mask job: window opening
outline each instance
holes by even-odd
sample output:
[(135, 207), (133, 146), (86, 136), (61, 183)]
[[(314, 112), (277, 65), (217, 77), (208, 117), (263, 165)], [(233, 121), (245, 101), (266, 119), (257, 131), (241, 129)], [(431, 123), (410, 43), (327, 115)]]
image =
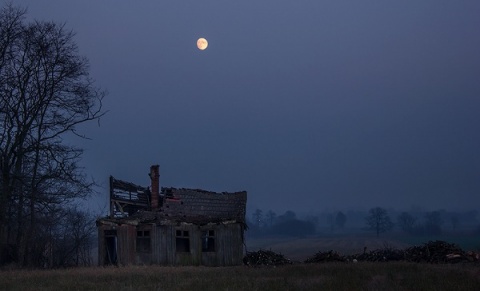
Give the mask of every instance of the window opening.
[(176, 252), (190, 252), (190, 246), (189, 231), (185, 230), (176, 230)]
[(139, 252), (150, 252), (151, 250), (151, 240), (150, 231), (148, 230), (138, 230), (137, 232), (136, 245), (136, 251)]
[(215, 252), (215, 234), (214, 230), (207, 230), (202, 232), (202, 252)]

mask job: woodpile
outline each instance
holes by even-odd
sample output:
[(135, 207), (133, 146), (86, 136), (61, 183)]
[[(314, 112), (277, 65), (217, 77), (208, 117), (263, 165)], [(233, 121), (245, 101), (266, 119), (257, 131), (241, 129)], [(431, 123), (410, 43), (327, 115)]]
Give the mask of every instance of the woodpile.
[(355, 260), (360, 261), (379, 262), (396, 261), (400, 261), (404, 259), (404, 252), (400, 250), (388, 248), (387, 249), (383, 249), (375, 250), (361, 254), (352, 255), (347, 257), (347, 261), (351, 261)]
[(473, 261), (477, 261), (478, 259), (473, 252), (464, 252), (461, 248), (454, 244), (452, 244), (442, 241), (431, 241), (427, 243), (422, 246), (415, 246), (405, 249), (405, 257), (407, 261), (418, 262), (441, 263), (453, 263)]
[[(414, 246), (401, 250), (388, 247), (384, 249), (380, 249), (367, 252), (365, 247), (364, 253), (345, 256), (338, 253), (332, 250), (324, 252), (319, 251), (316, 254), (304, 261), (304, 263), (341, 262), (379, 262), (400, 261), (415, 262), (420, 263), (424, 262), (429, 263), (450, 263), (473, 262), (480, 262), (480, 253), (476, 253), (471, 251), (466, 252), (456, 245), (436, 240), (438, 241), (430, 241), (420, 246)], [(281, 254), (276, 253), (272, 251), (262, 250), (255, 252), (248, 252), (243, 259), (244, 264), (248, 266), (274, 266), (292, 264), (291, 260), (287, 259)]]
[(366, 252), (366, 250), (361, 254), (343, 256), (334, 251), (322, 252), (318, 252), (312, 257), (305, 260), (305, 263), (336, 262), (359, 262), (363, 261), (374, 262), (400, 261), (438, 263), (449, 263), (472, 262), (476, 262), (480, 261), (480, 254), (473, 252), (465, 252), (459, 247), (457, 245), (438, 240), (436, 241), (430, 241), (421, 246), (415, 246), (402, 250), (388, 248)]
[(327, 252), (317, 252), (313, 257), (309, 258), (304, 262), (306, 263), (329, 262), (344, 262), (348, 259), (347, 258), (332, 250), (331, 250)]
[(273, 266), (291, 264), (293, 262), (285, 258), (282, 254), (278, 254), (272, 251), (264, 250), (260, 250), (256, 252), (247, 252), (246, 256), (243, 259), (244, 264), (248, 266)]

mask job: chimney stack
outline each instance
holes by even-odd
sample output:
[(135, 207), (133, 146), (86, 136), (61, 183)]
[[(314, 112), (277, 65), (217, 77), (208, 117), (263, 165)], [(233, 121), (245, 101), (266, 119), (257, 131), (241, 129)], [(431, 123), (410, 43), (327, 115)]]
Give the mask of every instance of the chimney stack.
[(159, 193), (160, 189), (159, 180), (159, 165), (154, 165), (150, 168), (151, 188), (151, 209), (154, 210), (158, 209), (159, 203)]

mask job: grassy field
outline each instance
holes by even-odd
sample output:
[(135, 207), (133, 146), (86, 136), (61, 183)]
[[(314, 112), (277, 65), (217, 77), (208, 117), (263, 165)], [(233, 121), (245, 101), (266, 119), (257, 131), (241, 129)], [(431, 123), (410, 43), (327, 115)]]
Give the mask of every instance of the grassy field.
[[(175, 290), (359, 290), (480, 290), (480, 263), (441, 265), (400, 262), (374, 263), (366, 262), (344, 263), (296, 264), (285, 266), (253, 268), (244, 266), (230, 267), (177, 267), (143, 266), (113, 267), (103, 268), (99, 267), (55, 270), (0, 270), (0, 290)], [(300, 238), (267, 238), (247, 240), (247, 250), (269, 249), (282, 254), (287, 258), (300, 262), (320, 251), (334, 250), (344, 254), (362, 253), (365, 246), (370, 250), (381, 249), (387, 247), (404, 248), (414, 244), (419, 244), (439, 238), (418, 238), (420, 241), (409, 241), (401, 237), (377, 237), (365, 235), (345, 235), (343, 236)], [(464, 242), (475, 244), (476, 240), (470, 241)]]
[(233, 267), (167, 267), (153, 266), (109, 268), (101, 268), (97, 267), (76, 269), (35, 271), (21, 270), (0, 271), (0, 290), (161, 290), (246, 290), (250, 291), (259, 290), (480, 290), (480, 265), (465, 264), (444, 265), (421, 264), (398, 262), (396, 263), (350, 263), (300, 264), (284, 266), (273, 268), (252, 268), (243, 266)]

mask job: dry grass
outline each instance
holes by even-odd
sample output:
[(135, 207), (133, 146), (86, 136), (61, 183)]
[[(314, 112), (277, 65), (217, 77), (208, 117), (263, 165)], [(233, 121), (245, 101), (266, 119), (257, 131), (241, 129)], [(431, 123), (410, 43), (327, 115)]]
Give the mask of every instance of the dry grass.
[(332, 263), (308, 265), (302, 264), (272, 268), (226, 267), (211, 268), (207, 267), (163, 267), (157, 266), (93, 268), (86, 268), (62, 270), (29, 271), (25, 270), (12, 270), (0, 272), (0, 290), (246, 290), (250, 291), (259, 290), (443, 290), (480, 290), (480, 265), (440, 265), (402, 263), (360, 263), (354, 264)]

